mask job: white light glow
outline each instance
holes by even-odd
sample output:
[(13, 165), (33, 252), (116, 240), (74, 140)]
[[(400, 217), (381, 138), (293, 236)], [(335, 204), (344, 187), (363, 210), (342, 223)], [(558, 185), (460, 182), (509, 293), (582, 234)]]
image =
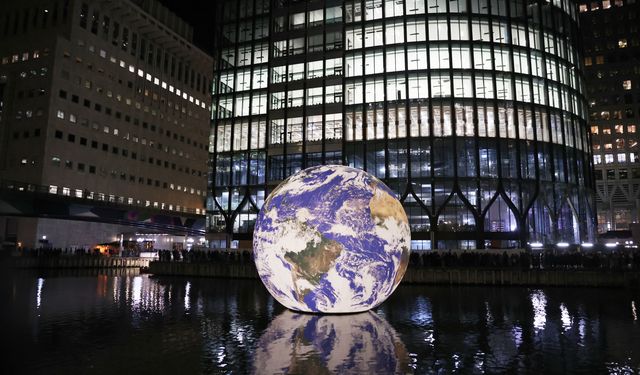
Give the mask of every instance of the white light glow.
[(547, 301), (546, 296), (542, 290), (538, 290), (532, 293), (530, 297), (533, 309), (534, 317), (533, 323), (533, 327), (537, 330), (543, 330), (546, 325), (546, 307)]
[(539, 242), (535, 242), (530, 244), (530, 246), (533, 248), (539, 248), (543, 247), (543, 244)]
[(36, 308), (39, 309), (41, 305), (42, 288), (43, 288), (44, 283), (44, 279), (42, 278), (38, 278), (37, 290), (36, 297)]
[(565, 248), (569, 246), (569, 244), (565, 242), (561, 242), (557, 243), (557, 246), (563, 248)]

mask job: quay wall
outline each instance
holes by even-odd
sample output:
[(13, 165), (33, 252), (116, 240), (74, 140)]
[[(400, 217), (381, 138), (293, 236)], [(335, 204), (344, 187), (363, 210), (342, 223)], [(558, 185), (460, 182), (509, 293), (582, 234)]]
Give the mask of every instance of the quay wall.
[[(588, 270), (548, 270), (536, 269), (524, 270), (516, 268), (416, 268), (409, 267), (401, 283), (408, 284), (452, 285), (533, 286), (590, 287), (627, 287), (640, 288), (640, 272), (636, 271)], [(154, 261), (149, 264), (148, 272), (155, 275), (233, 278), (258, 279), (258, 274), (253, 264), (233, 263), (214, 263), (162, 262)]]
[(10, 259), (10, 266), (14, 268), (61, 269), (86, 268), (94, 268), (98, 269), (105, 268), (135, 268), (139, 269), (149, 267), (150, 259), (136, 258), (102, 257), (84, 256), (60, 256), (58, 257), (14, 257)]

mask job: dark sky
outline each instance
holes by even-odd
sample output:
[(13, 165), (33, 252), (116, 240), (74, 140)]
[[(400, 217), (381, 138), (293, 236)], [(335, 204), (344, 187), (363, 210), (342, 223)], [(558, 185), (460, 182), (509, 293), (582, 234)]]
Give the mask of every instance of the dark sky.
[(158, 1), (167, 7), (194, 27), (194, 41), (197, 46), (210, 54), (213, 54), (213, 22), (216, 4), (223, 0), (160, 0)]

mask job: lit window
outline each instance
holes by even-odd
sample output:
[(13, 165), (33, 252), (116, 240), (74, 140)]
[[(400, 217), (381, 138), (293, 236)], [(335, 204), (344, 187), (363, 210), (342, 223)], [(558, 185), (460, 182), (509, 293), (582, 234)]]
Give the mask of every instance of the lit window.
[(581, 13), (589, 11), (588, 10), (588, 6), (585, 4), (581, 4), (580, 7), (580, 11)]
[(611, 6), (611, 1), (609, 0), (603, 0), (602, 3), (602, 8), (605, 9), (609, 9)]
[(602, 130), (602, 134), (611, 134), (611, 129), (609, 128), (603, 128)]
[(597, 165), (602, 163), (602, 156), (600, 155), (595, 155), (593, 156), (594, 160), (594, 164)]
[(632, 89), (632, 85), (631, 80), (624, 80), (622, 85), (624, 90), (630, 90)]
[(591, 133), (594, 134), (599, 134), (599, 130), (598, 126), (591, 126)]
[(620, 124), (614, 126), (615, 132), (615, 133), (619, 134), (623, 134), (624, 132), (624, 126)]
[(62, 119), (64, 119), (65, 115), (64, 117), (64, 112), (62, 110), (58, 110), (57, 113), (57, 118)]
[(624, 153), (621, 153), (617, 154), (617, 160), (619, 163), (623, 163), (626, 162), (626, 154)]
[(607, 150), (611, 150), (613, 148), (613, 144), (611, 143), (607, 143), (604, 145), (604, 149)]
[(605, 164), (609, 164), (614, 162), (614, 158), (613, 154), (606, 154), (605, 157)]
[(630, 133), (636, 133), (636, 125), (627, 125), (627, 132)]
[(589, 66), (593, 65), (593, 62), (591, 57), (586, 57), (585, 60), (585, 66)]
[(618, 41), (618, 48), (626, 48), (627, 46), (627, 39), (625, 38), (623, 38)]

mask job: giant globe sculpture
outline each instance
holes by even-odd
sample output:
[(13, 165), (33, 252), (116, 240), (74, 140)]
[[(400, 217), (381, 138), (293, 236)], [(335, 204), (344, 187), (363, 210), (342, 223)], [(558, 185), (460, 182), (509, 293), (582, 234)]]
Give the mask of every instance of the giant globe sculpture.
[(365, 311), (375, 307), (387, 299), (399, 284), (407, 268), (410, 252), (410, 229), (404, 209), (391, 190), (381, 181), (367, 172), (346, 166), (329, 165), (312, 167), (301, 171), (285, 180), (270, 193), (256, 219), (253, 243), (254, 258), (259, 276), (268, 290), (278, 302), (290, 309), (303, 312), (350, 313)]

